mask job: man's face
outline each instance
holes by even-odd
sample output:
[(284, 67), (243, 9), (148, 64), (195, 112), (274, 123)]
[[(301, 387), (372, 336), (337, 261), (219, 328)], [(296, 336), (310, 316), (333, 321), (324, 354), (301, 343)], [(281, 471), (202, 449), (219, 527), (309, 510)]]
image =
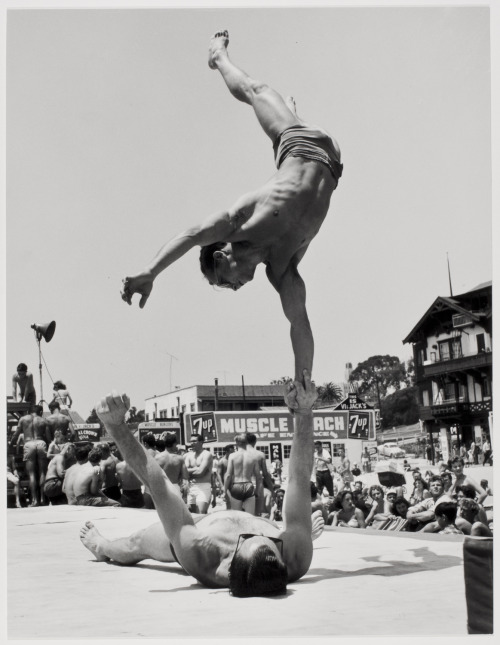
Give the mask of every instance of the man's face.
[(429, 489), (433, 497), (437, 497), (441, 495), (443, 492), (443, 486), (442, 482), (438, 480), (435, 480), (429, 483)]
[(463, 474), (463, 466), (460, 462), (456, 462), (452, 464), (453, 473), (454, 472), (456, 476), (459, 476)]
[(322, 448), (322, 444), (320, 443), (315, 443), (315, 449), (318, 453), (321, 452)]
[(237, 260), (233, 254), (232, 244), (228, 243), (222, 250), (214, 252), (214, 284), (224, 288), (229, 288), (235, 291), (239, 289), (253, 279), (256, 267), (247, 264)]
[(23, 370), (17, 370), (17, 374), (20, 379), (25, 378), (27, 374), (27, 371)]
[(362, 482), (356, 482), (355, 485), (355, 490), (361, 492), (363, 487), (362, 484)]

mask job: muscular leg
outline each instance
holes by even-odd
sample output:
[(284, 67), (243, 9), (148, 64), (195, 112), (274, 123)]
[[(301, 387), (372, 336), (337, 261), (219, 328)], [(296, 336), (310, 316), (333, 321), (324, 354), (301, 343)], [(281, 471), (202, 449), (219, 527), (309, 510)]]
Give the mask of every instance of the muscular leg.
[(29, 458), (25, 463), (29, 479), (29, 485), (31, 497), (31, 501), (30, 506), (35, 506), (39, 505), (38, 494), (38, 489), (36, 467), (36, 462)]
[(235, 98), (252, 106), (259, 122), (266, 134), (273, 140), (285, 129), (292, 126), (301, 124), (303, 122), (296, 116), (294, 100), (290, 98), (287, 105), (280, 94), (265, 84), (250, 77), (230, 60), (227, 51), (229, 40), (227, 31), (215, 33), (211, 41), (209, 49), (209, 66), (213, 69), (217, 69), (221, 74), (230, 92)]
[(44, 489), (47, 467), (47, 458), (45, 454), (39, 451), (37, 453), (38, 479), (40, 494), (40, 500), (41, 504), (44, 504), (46, 500)]

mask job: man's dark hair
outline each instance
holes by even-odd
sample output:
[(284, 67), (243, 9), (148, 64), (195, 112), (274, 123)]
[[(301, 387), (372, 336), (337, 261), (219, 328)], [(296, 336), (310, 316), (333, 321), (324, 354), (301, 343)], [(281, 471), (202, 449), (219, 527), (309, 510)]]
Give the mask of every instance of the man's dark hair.
[(157, 438), (155, 444), (156, 448), (159, 452), (163, 452), (165, 449), (166, 443), (164, 439), (160, 438)]
[(167, 432), (164, 439), (166, 448), (170, 448), (173, 447), (177, 442), (177, 438), (176, 434), (171, 432)]
[(42, 416), (43, 414), (43, 406), (39, 405), (35, 405), (34, 407), (34, 411), (38, 416)]
[[(226, 455), (232, 450), (233, 446), (232, 444), (229, 444), (224, 447), (224, 454)], [(247, 437), (247, 442), (248, 440), (248, 435)]]
[(200, 265), (201, 271), (204, 276), (209, 282), (211, 284), (215, 284), (215, 259), (213, 256), (214, 252), (221, 250), (226, 244), (226, 242), (216, 242), (209, 245), (201, 247), (200, 256)]
[(82, 445), (76, 445), (75, 448), (75, 456), (78, 462), (79, 463), (83, 463), (87, 460), (89, 453), (92, 448), (93, 447), (89, 444), (86, 444)]
[(59, 403), (54, 401), (54, 402), (49, 403), (48, 407), (49, 407), (50, 412), (53, 413), (55, 409), (59, 409), (60, 411), (60, 405)]
[(450, 523), (453, 524), (455, 523), (457, 515), (457, 504), (454, 502), (440, 502), (436, 507), (434, 511), (436, 517), (446, 516)]
[(143, 444), (144, 444), (151, 448), (155, 448), (156, 442), (155, 436), (151, 431), (144, 436), (142, 440)]
[(21, 363), (16, 367), (17, 371), (27, 372), (28, 370), (27, 366), (25, 363)]
[(244, 433), (240, 433), (234, 437), (235, 441), (235, 443), (239, 446), (246, 446), (248, 443), (248, 438), (246, 434)]
[(204, 440), (201, 434), (197, 433), (195, 433), (191, 435), (191, 443), (195, 442), (196, 441), (203, 442)]
[(451, 462), (452, 465), (456, 463), (458, 463), (464, 466), (464, 459), (461, 457), (458, 456), (454, 458), (453, 459)]
[(59, 389), (65, 390), (67, 389), (65, 384), (61, 381), (59, 380), (53, 383), (53, 390), (61, 390)]
[(102, 455), (101, 451), (99, 447), (96, 446), (92, 448), (88, 454), (88, 459), (91, 464), (95, 466), (95, 465), (99, 465)]
[(471, 486), (467, 484), (462, 485), (458, 486), (457, 485), (456, 492), (462, 491), (460, 492), (463, 492), (464, 496), (469, 499), (475, 499), (476, 495), (476, 493), (475, 489)]
[(439, 481), (443, 486), (444, 488), (444, 484), (441, 476), (439, 475), (432, 475), (429, 480), (429, 484), (430, 484), (435, 481)]
[(253, 448), (256, 444), (257, 440), (257, 436), (253, 433), (247, 432), (246, 435), (247, 440), (248, 444), (252, 446)]
[(241, 556), (238, 551), (233, 558), (229, 568), (229, 590), (232, 595), (238, 597), (265, 596), (285, 593), (288, 576), (286, 565), (268, 545), (260, 545), (253, 553), (251, 558)]
[(101, 442), (95, 446), (100, 450), (102, 460), (103, 459), (105, 459), (110, 456), (111, 452), (109, 444), (106, 442)]

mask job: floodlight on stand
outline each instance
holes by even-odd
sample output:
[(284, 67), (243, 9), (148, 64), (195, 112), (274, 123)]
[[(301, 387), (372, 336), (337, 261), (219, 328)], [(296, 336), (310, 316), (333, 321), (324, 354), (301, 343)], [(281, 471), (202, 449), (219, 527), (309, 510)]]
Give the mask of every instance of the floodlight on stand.
[(40, 404), (44, 403), (43, 402), (42, 367), (41, 341), (43, 338), (46, 342), (50, 342), (55, 332), (56, 324), (55, 320), (48, 323), (39, 325), (35, 323), (31, 327), (35, 332), (36, 340), (38, 345), (39, 355), (39, 365), (40, 387)]

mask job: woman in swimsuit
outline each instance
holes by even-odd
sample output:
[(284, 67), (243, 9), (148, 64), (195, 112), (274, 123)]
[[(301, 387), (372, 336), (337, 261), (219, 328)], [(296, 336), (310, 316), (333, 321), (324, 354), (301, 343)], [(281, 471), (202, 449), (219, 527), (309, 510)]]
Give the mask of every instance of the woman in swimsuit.
[(350, 490), (343, 490), (337, 502), (337, 507), (341, 507), (339, 511), (334, 512), (332, 526), (336, 526), (354, 528), (366, 528), (365, 518), (363, 512), (354, 505), (353, 496)]

